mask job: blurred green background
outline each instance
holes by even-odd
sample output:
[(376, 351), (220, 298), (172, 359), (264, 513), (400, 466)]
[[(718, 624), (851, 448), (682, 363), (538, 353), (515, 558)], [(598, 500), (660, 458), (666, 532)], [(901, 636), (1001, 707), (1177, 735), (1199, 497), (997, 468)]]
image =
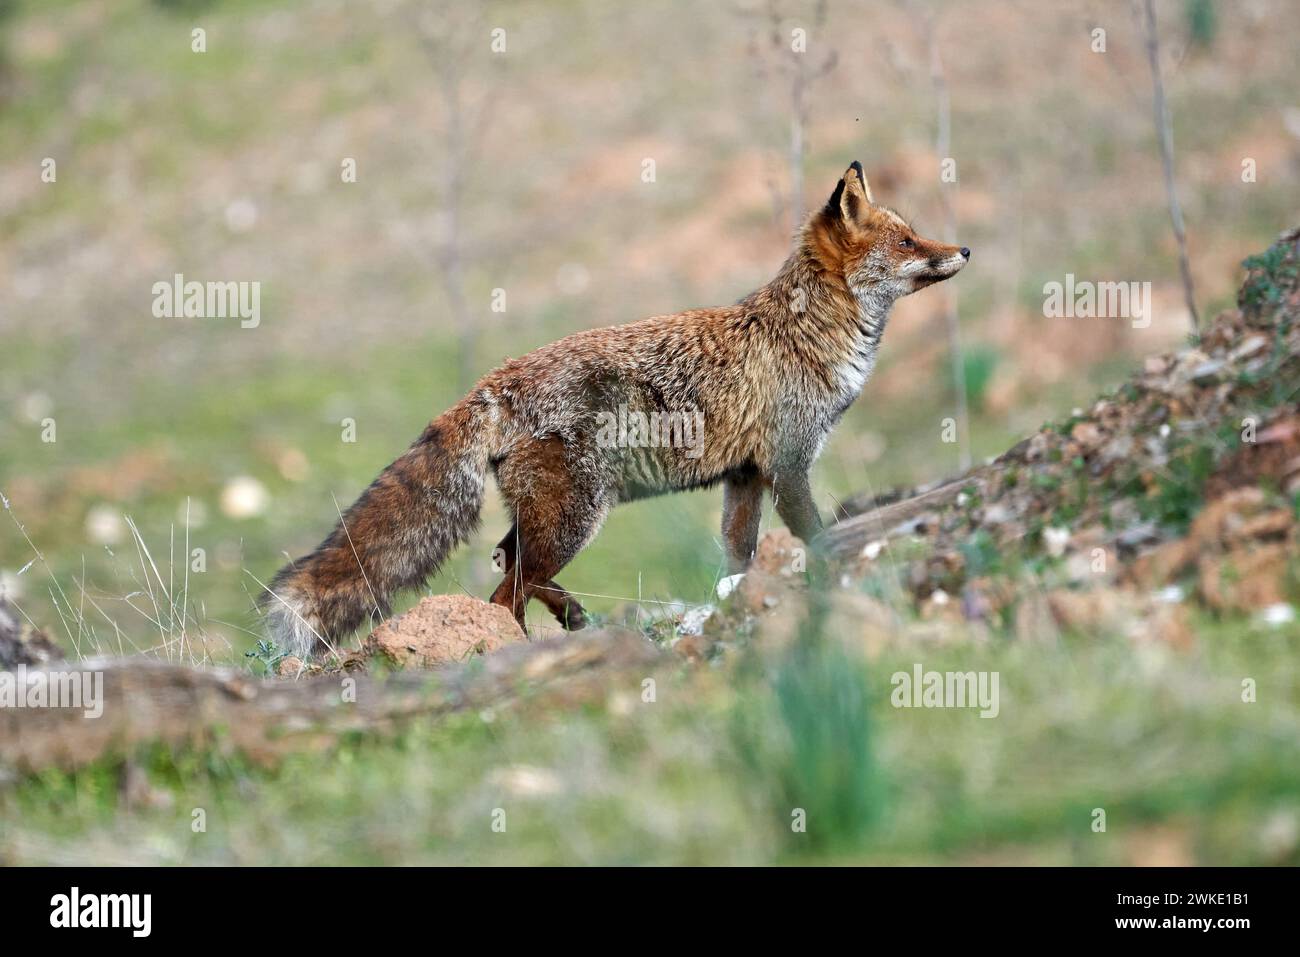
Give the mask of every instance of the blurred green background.
[[(849, 160), (861, 159), (878, 195), (932, 235), (943, 234), (945, 196), (973, 260), (958, 282), (899, 304), (876, 376), (834, 435), (814, 477), (823, 511), (850, 494), (934, 479), (958, 470), (958, 447), (939, 440), (954, 399), (944, 308), (957, 296), (972, 414), (970, 445), (977, 462), (1115, 382), (1141, 356), (1183, 341), (1186, 329), (1151, 117), (1147, 69), (1129, 4), (546, 3), (260, 2), (229, 0), (6, 1), (0, 21), (0, 398), (0, 487), (73, 606), (95, 598), (76, 641), (115, 647), (120, 626), (141, 649), (165, 640), (143, 580), (143, 544), (165, 579), (184, 580), (186, 534), (207, 565), (189, 574), (185, 614), (219, 657), (247, 647), (257, 626), (249, 597), (286, 557), (312, 548), (364, 485), (475, 379), (505, 358), (573, 331), (737, 299), (771, 276), (788, 250), (794, 203), (819, 204)], [(1159, 3), (1178, 169), (1203, 313), (1231, 302), (1240, 260), (1297, 218), (1300, 118), (1294, 78), (1300, 9), (1284, 1), (1239, 4)], [(620, 509), (564, 578), (606, 613), (623, 599), (705, 601), (720, 570), (719, 491), (659, 499)], [(1042, 319), (1042, 284), (1065, 277), (1153, 281), (1156, 311), (1150, 328)], [(153, 317), (151, 285), (178, 273), (189, 279), (261, 282), (261, 323)], [(67, 641), (46, 575), (10, 516), (0, 523), (0, 572), (6, 593)], [(486, 595), (495, 584), (489, 550), (508, 524), (494, 497), (481, 534), (430, 587)], [(958, 183), (940, 183), (931, 46), (942, 57)], [(797, 183), (789, 152), (797, 128), (803, 152)], [(1242, 158), (1257, 160), (1257, 182), (1241, 182)], [(801, 60), (788, 47), (794, 29), (808, 36)], [(1094, 28), (1107, 30), (1107, 52), (1092, 52)], [(205, 30), (206, 52), (192, 51), (193, 29)], [(44, 420), (55, 420), (57, 441), (42, 442)], [(56, 181), (41, 180), (44, 159), (56, 161)], [(343, 442), (344, 419), (355, 420), (356, 442)]]

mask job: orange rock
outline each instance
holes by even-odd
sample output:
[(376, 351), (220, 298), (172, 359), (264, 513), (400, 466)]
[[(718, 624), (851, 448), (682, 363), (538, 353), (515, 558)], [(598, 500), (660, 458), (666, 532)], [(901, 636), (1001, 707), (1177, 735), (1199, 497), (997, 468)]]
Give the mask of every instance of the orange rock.
[(755, 615), (777, 608), (792, 589), (790, 580), (752, 568), (741, 581), (735, 593), (743, 610), (748, 614)]
[(712, 638), (701, 635), (685, 635), (674, 642), (671, 649), (680, 656), (693, 663), (699, 664), (707, 661), (713, 648), (717, 642)]
[(1199, 549), (1216, 549), (1241, 526), (1245, 519), (1256, 514), (1265, 506), (1266, 494), (1258, 487), (1248, 486), (1230, 490), (1207, 504), (1193, 522), (1189, 535)]
[(381, 655), (401, 667), (427, 667), (450, 661), (461, 661), (473, 655), (494, 651), (510, 643), (525, 640), (525, 635), (507, 608), (464, 595), (440, 595), (427, 597), (407, 613), (387, 621), (374, 630), (364, 641), (363, 648), (369, 654)]
[(1090, 634), (1118, 631), (1137, 614), (1137, 601), (1131, 592), (1107, 588), (1096, 588), (1080, 591), (1061, 589), (1051, 591), (1046, 595), (1048, 607), (1055, 622), (1062, 630)]
[(1088, 421), (1080, 421), (1074, 425), (1071, 431), (1071, 438), (1085, 451), (1089, 451), (1101, 444), (1105, 436), (1101, 430), (1095, 423)]
[(1047, 593), (1046, 602), (1052, 618), (1061, 629), (1087, 635), (1121, 635), (1137, 642), (1151, 642), (1168, 645), (1181, 651), (1192, 647), (1193, 639), (1186, 610), (1182, 605), (1157, 601), (1128, 589), (1095, 588), (1083, 591), (1055, 590)]
[(735, 591), (740, 604), (747, 613), (756, 615), (777, 607), (795, 584), (802, 582), (802, 574), (806, 568), (807, 558), (804, 543), (783, 527), (767, 533), (760, 541), (750, 567)]
[(1291, 551), (1287, 544), (1267, 544), (1248, 548), (1237, 548), (1225, 555), (1203, 557), (1199, 564), (1199, 591), (1204, 601), (1213, 609), (1222, 611), (1229, 610), (1251, 613), (1286, 600), (1286, 582)]
[(801, 573), (807, 568), (807, 553), (805, 544), (785, 528), (779, 528), (768, 532), (759, 542), (750, 570), (788, 577)]
[(1194, 633), (1190, 624), (1187, 608), (1180, 604), (1156, 604), (1149, 607), (1146, 617), (1141, 619), (1134, 631), (1133, 637), (1138, 640), (1145, 640), (1169, 646), (1179, 651), (1188, 651), (1195, 645)]
[(1189, 538), (1168, 541), (1138, 557), (1129, 568), (1128, 577), (1134, 584), (1146, 589), (1155, 589), (1172, 582), (1194, 566), (1199, 556), (1198, 545)]
[(1239, 540), (1244, 541), (1285, 538), (1290, 532), (1295, 522), (1293, 515), (1289, 509), (1279, 508), (1265, 512), (1243, 521), (1235, 531), (1235, 535)]

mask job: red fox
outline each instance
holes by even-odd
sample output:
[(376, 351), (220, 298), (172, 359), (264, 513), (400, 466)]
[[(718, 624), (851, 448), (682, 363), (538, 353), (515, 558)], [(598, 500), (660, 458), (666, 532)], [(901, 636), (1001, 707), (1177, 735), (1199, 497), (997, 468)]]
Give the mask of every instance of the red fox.
[[(421, 585), (477, 527), (489, 468), (515, 521), (495, 552), (505, 577), (489, 599), (510, 609), (523, 627), (526, 603), (536, 597), (568, 630), (584, 627), (585, 609), (554, 578), (593, 538), (613, 505), (661, 493), (723, 485), (722, 532), (731, 571), (743, 571), (755, 552), (764, 490), (770, 490), (778, 515), (801, 540), (812, 541), (822, 526), (809, 485), (809, 471), (833, 426), (859, 394), (873, 369), (880, 340), (894, 300), (957, 274), (971, 250), (921, 238), (894, 210), (875, 204), (860, 163), (853, 162), (824, 206), (810, 215), (798, 234), (794, 250), (773, 280), (733, 306), (695, 310), (574, 334), (503, 365), (480, 380), (464, 399), (430, 423), (412, 446), (372, 482), (315, 552), (279, 570), (262, 599), (271, 638), (280, 649), (304, 656), (334, 645), (372, 616), (387, 617), (394, 593)], [(662, 430), (642, 426), (669, 421), (666, 442)]]

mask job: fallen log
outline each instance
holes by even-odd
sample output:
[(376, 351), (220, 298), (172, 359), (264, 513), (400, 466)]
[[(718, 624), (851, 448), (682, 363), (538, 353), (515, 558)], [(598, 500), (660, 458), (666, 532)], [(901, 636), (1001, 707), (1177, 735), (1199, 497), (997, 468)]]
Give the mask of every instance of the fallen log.
[(26, 668), (28, 681), (58, 682), (60, 673), (102, 675), (96, 706), (0, 708), (0, 772), (24, 773), (50, 766), (72, 768), (144, 743), (230, 747), (259, 762), (270, 763), (292, 751), (321, 749), (349, 732), (386, 732), (411, 719), (505, 705), (523, 699), (572, 704), (604, 697), (626, 682), (638, 694), (641, 679), (672, 656), (633, 631), (608, 629), (586, 635), (515, 644), (494, 653), (434, 669), (383, 674), (335, 673), (297, 680), (260, 678), (238, 669), (189, 667), (146, 658), (104, 658)]
[(988, 481), (1001, 471), (1000, 465), (996, 464), (981, 467), (930, 489), (850, 516), (826, 528), (816, 540), (816, 545), (831, 557), (841, 559), (855, 557), (870, 542), (889, 537), (905, 524), (928, 512), (949, 505), (964, 489), (973, 488), (982, 491)]

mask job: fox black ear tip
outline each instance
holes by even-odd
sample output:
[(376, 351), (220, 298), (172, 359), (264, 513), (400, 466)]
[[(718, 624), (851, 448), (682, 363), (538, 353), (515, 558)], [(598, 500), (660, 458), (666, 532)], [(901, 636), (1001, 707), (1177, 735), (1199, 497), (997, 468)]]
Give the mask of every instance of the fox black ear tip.
[(862, 165), (859, 161), (855, 160), (850, 163), (850, 169), (854, 170), (858, 174), (859, 178), (865, 179), (864, 169)]

